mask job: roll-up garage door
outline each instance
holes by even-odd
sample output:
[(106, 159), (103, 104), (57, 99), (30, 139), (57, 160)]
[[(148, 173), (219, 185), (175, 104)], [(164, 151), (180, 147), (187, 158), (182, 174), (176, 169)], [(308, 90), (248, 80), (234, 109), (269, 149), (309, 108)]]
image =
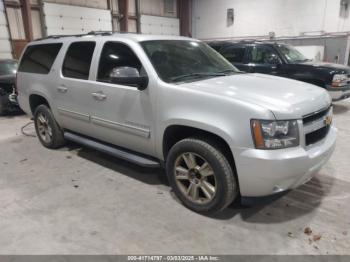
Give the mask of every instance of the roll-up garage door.
[(0, 0), (0, 59), (11, 58), (12, 58), (11, 47), (9, 33), (7, 25), (7, 21), (5, 13), (3, 0)]
[(67, 35), (74, 34), (82, 34), (87, 33), (91, 31), (112, 31), (112, 21), (111, 14), (110, 10), (106, 10), (100, 9), (83, 7), (68, 5), (49, 3), (44, 2), (43, 10), (44, 12), (46, 31), (47, 29), (47, 35), (58, 35), (63, 34)]
[(148, 34), (169, 35), (179, 35), (180, 31), (179, 30), (179, 19), (175, 18), (165, 17), (146, 15), (142, 15), (141, 18), (141, 32), (144, 34)]

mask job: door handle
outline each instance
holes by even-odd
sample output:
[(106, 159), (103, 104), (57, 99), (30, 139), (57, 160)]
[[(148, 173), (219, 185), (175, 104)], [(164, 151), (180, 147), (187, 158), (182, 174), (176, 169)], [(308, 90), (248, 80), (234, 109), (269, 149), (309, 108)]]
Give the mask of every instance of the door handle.
[(97, 100), (101, 101), (106, 99), (108, 97), (101, 91), (97, 92), (92, 93), (92, 96)]
[(57, 89), (58, 91), (62, 93), (66, 93), (68, 89), (68, 88), (63, 85), (62, 86), (58, 86)]

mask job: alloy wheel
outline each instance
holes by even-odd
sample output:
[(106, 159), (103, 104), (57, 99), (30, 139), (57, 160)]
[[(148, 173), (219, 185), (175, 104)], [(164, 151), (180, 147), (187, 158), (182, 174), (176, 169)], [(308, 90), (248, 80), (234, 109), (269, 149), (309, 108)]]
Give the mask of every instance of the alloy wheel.
[(208, 162), (202, 157), (197, 154), (191, 152), (187, 152), (182, 154), (176, 159), (174, 167), (174, 172), (176, 183), (182, 194), (188, 199), (194, 203), (199, 204), (206, 204), (210, 202), (214, 197), (217, 190), (217, 186), (215, 174), (212, 168)]
[(40, 112), (37, 117), (37, 126), (39, 135), (42, 140), (46, 143), (50, 143), (52, 140), (52, 129), (50, 125), (48, 117), (44, 114)]

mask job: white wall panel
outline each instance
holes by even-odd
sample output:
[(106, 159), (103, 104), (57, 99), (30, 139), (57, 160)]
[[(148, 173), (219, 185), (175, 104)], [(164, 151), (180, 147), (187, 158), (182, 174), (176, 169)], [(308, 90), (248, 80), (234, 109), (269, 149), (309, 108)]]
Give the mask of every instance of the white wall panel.
[(171, 13), (167, 12), (165, 12), (165, 4), (164, 0), (142, 0), (141, 2), (140, 0), (140, 5), (141, 13), (145, 15), (160, 16), (173, 17), (177, 17), (177, 7), (176, 2), (177, 1), (173, 0), (173, 9)]
[(141, 32), (144, 34), (150, 34), (171, 35), (179, 35), (179, 19), (175, 18), (160, 17), (156, 16), (141, 15)]
[(22, 13), (20, 8), (16, 8), (8, 7), (6, 9), (9, 23), (10, 27), (10, 32), (12, 39), (24, 39), (26, 38), (24, 28)]
[(137, 21), (133, 19), (128, 19), (128, 32), (135, 33), (137, 33)]
[[(340, 4), (341, 0), (214, 0), (193, 0), (193, 37), (204, 39), (220, 38), (241, 37), (267, 36), (269, 32), (274, 31), (277, 37), (286, 36), (298, 36), (304, 33), (319, 31), (332, 32), (341, 32), (350, 31), (350, 18), (349, 11), (342, 10)], [(227, 25), (227, 8), (234, 8), (234, 23), (231, 27)]]
[(33, 29), (33, 37), (34, 39), (41, 38), (42, 36), (42, 29), (41, 24), (40, 11), (38, 10), (33, 10), (32, 8), (31, 13)]
[(45, 24), (47, 28), (47, 35), (68, 34), (78, 34), (87, 33), (90, 31), (111, 31), (112, 29), (111, 14), (109, 10), (104, 10), (100, 9), (65, 5), (49, 3), (44, 3)]
[[(76, 6), (87, 7), (103, 9), (107, 9), (108, 5), (107, 2), (108, 4), (107, 0), (45, 0), (43, 1), (53, 3), (60, 4), (64, 4)], [(39, 0), (35, 0), (33, 1), (37, 1)], [(114, 1), (116, 0), (112, 0)]]
[(12, 58), (11, 47), (10, 40), (5, 13), (3, 2), (3, 0), (0, 0), (0, 59), (8, 58)]

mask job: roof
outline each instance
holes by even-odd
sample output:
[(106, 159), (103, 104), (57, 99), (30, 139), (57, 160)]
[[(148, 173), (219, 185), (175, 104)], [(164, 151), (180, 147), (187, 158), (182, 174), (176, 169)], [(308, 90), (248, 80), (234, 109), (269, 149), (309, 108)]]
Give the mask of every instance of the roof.
[(116, 39), (114, 38), (122, 39), (126, 39), (131, 40), (137, 42), (153, 40), (184, 40), (199, 41), (188, 37), (177, 36), (163, 35), (149, 35), (145, 34), (123, 33), (116, 33), (101, 31), (103, 32), (93, 32), (93, 31), (86, 34), (68, 35), (55, 35), (42, 38), (33, 41), (37, 43), (40, 42), (52, 42), (49, 40), (57, 40), (66, 41), (77, 40), (78, 38), (91, 39)]
[(225, 46), (223, 45), (238, 44), (262, 44), (279, 45), (284, 43), (279, 43), (272, 41), (265, 41), (250, 39), (246, 39), (248, 40), (230, 41), (216, 41), (208, 42), (208, 44), (213, 45), (220, 45)]

